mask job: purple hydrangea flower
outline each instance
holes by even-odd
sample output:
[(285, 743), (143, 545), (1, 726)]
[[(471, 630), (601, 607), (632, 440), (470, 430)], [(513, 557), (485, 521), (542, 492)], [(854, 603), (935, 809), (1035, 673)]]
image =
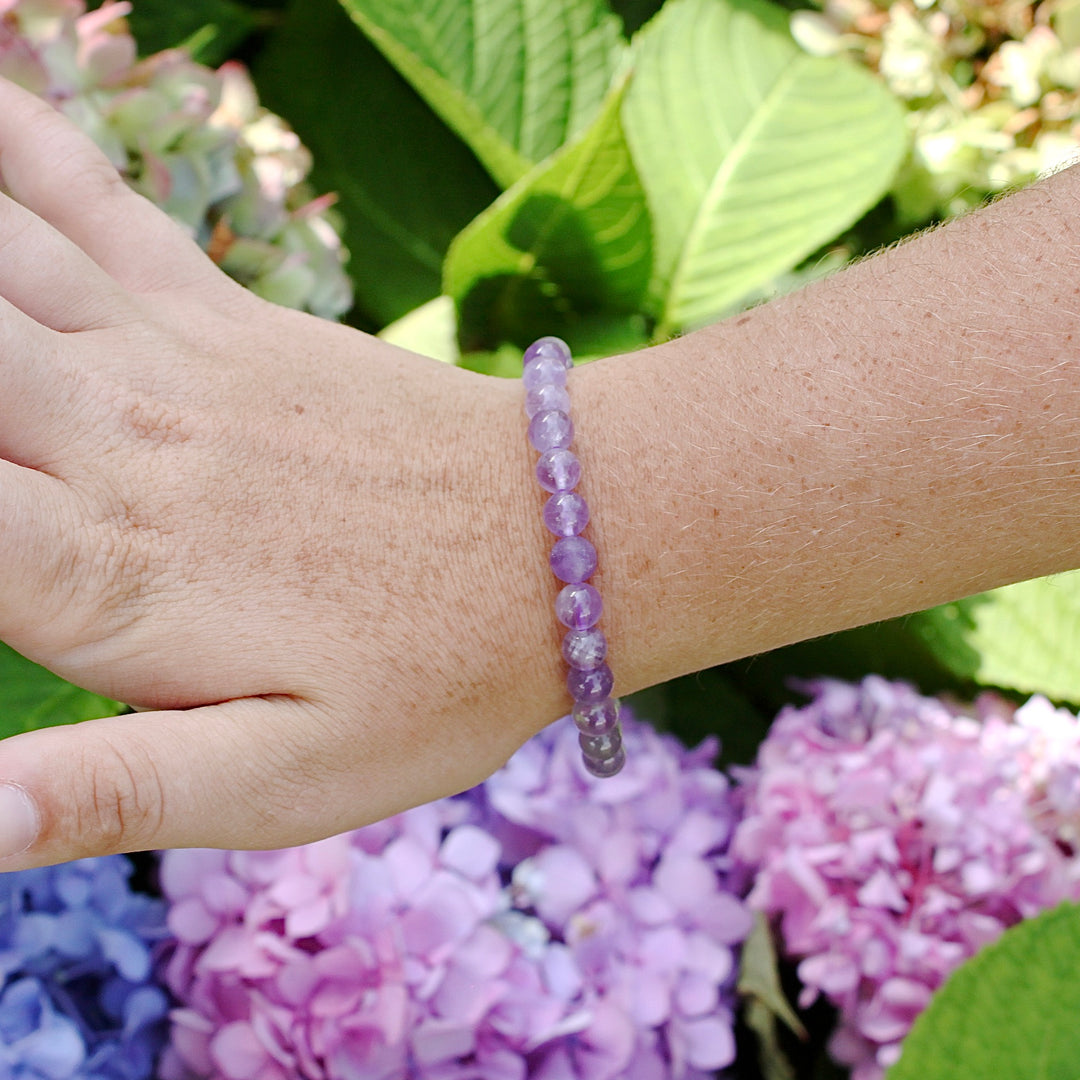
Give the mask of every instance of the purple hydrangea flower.
[(617, 1076), (633, 1080), (695, 1080), (733, 1056), (730, 989), (735, 947), (750, 927), (746, 910), (725, 888), (725, 851), (733, 821), (726, 781), (710, 767), (713, 745), (690, 753), (628, 717), (623, 732), (633, 764), (616, 779), (595, 782), (584, 773), (573, 725), (561, 723), (524, 747), (501, 773), (463, 797), (439, 801), (355, 832), (299, 848), (275, 852), (172, 851), (163, 858), (162, 880), (178, 945), (166, 968), (167, 982), (180, 1001), (161, 1080), (198, 1076), (223, 1080), (336, 1080), (361, 1076), (368, 1080), (603, 1080)]
[(727, 848), (736, 819), (726, 778), (712, 767), (718, 744), (710, 739), (691, 752), (622, 709), (627, 764), (618, 776), (594, 782), (582, 769), (575, 728), (565, 721), (550, 727), (528, 743), (482, 787), (485, 824), (501, 842), (507, 864), (513, 866), (511, 894), (515, 910), (536, 916), (554, 942), (564, 945), (580, 977), (579, 1000), (590, 1021), (577, 1035), (550, 1046), (540, 1077), (623, 1078), (697, 1078), (730, 1063), (734, 1056), (732, 987), (738, 946), (750, 931), (749, 912), (729, 889)]
[(124, 856), (113, 856), (0, 875), (0, 1075), (25, 1080), (144, 1080), (152, 1075), (155, 1060), (165, 1040), (168, 997), (153, 981), (154, 951), (166, 934), (164, 903), (130, 889), (131, 862)]
[(1016, 712), (988, 697), (977, 705), (975, 716), (876, 677), (859, 684), (815, 683), (811, 704), (782, 711), (761, 747), (756, 766), (742, 775), (745, 810), (731, 849), (754, 882), (747, 901), (774, 919), (786, 954), (798, 959), (804, 1006), (822, 993), (839, 1007), (840, 1023), (830, 1047), (836, 1059), (853, 1067), (853, 1080), (878, 1080), (899, 1055), (901, 1042), (914, 1020), (951, 971), (1010, 926), (1080, 892), (1080, 862), (1075, 857), (1080, 806), (1080, 723), (1037, 697)]

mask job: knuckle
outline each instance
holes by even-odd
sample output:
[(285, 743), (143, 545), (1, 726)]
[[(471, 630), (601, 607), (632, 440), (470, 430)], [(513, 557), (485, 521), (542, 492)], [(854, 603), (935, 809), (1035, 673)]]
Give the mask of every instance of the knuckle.
[[(128, 450), (174, 446), (197, 438), (206, 442), (202, 403), (195, 399), (190, 382), (174, 372), (170, 377), (163, 377), (160, 372), (153, 372), (149, 382), (143, 377), (105, 369), (84, 376), (82, 382), (82, 401), (90, 403), (97, 420), (95, 425), (97, 436), (106, 450)], [(134, 350), (161, 352), (166, 345), (155, 333), (148, 333), (126, 342), (127, 347)]]
[(338, 772), (347, 773), (354, 779), (355, 773), (349, 754), (327, 753), (326, 748), (335, 744), (311, 736), (320, 726), (319, 719), (306, 712), (305, 716), (310, 727), (290, 735), (283, 727), (273, 729), (276, 737), (263, 740), (257, 753), (249, 758), (250, 782), (234, 789), (234, 796), (243, 810), (242, 817), (250, 823), (250, 834), (246, 838), (251, 846), (286, 846), (307, 843), (324, 835), (350, 827), (350, 823), (336, 824), (331, 807)]
[(154, 559), (150, 535), (129, 525), (129, 512), (111, 509), (104, 512), (90, 511), (66, 523), (60, 533), (66, 540), (52, 552), (47, 574), (47, 593), (54, 599), (51, 607), (66, 614), (68, 621), (77, 614), (79, 626), (96, 628), (96, 634), (114, 632), (131, 619), (132, 603), (149, 587)]
[(67, 146), (65, 151), (57, 154), (58, 160), (54, 176), (61, 177), (77, 176), (80, 194), (90, 206), (102, 199), (109, 200), (126, 193), (128, 189), (118, 169), (92, 142), (81, 139)]
[(153, 399), (140, 395), (130, 395), (120, 407), (122, 431), (135, 439), (157, 446), (187, 442), (192, 436), (195, 423), (190, 414), (167, 401), (160, 399)]
[(34, 223), (32, 218), (26, 215), (23, 219), (11, 224), (0, 233), (0, 256), (9, 251), (16, 253), (20, 250), (24, 237), (33, 227)]
[(101, 737), (84, 755), (83, 767), (85, 788), (76, 808), (76, 823), (81, 844), (86, 850), (103, 853), (137, 850), (152, 846), (164, 819), (164, 791), (154, 759), (143, 749), (129, 744), (122, 750), (107, 737)]

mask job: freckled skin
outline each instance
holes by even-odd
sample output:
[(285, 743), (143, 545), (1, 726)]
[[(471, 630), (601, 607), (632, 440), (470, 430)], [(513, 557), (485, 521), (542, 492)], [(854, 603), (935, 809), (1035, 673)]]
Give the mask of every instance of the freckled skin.
[[(584, 369), (575, 396), (581, 452), (600, 458), (588, 475), (599, 528), (609, 638), (617, 672), (643, 685), (781, 644), (920, 609), (991, 587), (1079, 566), (1080, 364), (1070, 343), (1078, 325), (1080, 169), (1074, 168), (792, 294), (672, 343)], [(643, 553), (658, 553), (655, 574), (638, 571)]]
[[(356, 331), (265, 304), (226, 279), (165, 216), (126, 189), (102, 155), (49, 107), (0, 79), (0, 171), (13, 197), (0, 200), (0, 639), (75, 682), (140, 707), (142, 713), (18, 736), (0, 744), (0, 780), (20, 785), (38, 804), (40, 833), (26, 853), (0, 860), (0, 871), (120, 850), (183, 846), (282, 847), (355, 827), (479, 782), (534, 732), (569, 709), (548, 552), (518, 381), (489, 378), (412, 355)], [(917, 609), (994, 585), (1079, 564), (1080, 374), (1069, 341), (1076, 327), (1079, 173), (1068, 172), (808, 288), (673, 343), (571, 370), (568, 381), (605, 614), (602, 621), (618, 693), (798, 639)]]

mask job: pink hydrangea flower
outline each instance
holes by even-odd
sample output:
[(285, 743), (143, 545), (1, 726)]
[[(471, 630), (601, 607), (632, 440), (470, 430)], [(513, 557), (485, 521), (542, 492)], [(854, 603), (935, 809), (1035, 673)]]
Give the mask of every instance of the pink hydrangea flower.
[(531, 742), (492, 780), (464, 796), (424, 806), (367, 828), (300, 848), (274, 852), (171, 851), (162, 858), (162, 883), (177, 944), (164, 976), (181, 1005), (174, 1013), (172, 1040), (160, 1070), (161, 1080), (202, 1077), (218, 1080), (401, 1080), (698, 1080), (733, 1057), (731, 990), (736, 948), (749, 929), (749, 913), (727, 890), (725, 850), (734, 824), (727, 781), (710, 767), (712, 744), (691, 753), (627, 716), (623, 727), (631, 762), (617, 779), (597, 781), (584, 774), (573, 726), (560, 723)]
[(986, 698), (974, 717), (898, 684), (871, 677), (858, 686), (826, 681), (812, 687), (815, 697), (807, 707), (782, 711), (761, 748), (756, 766), (741, 775), (746, 809), (731, 848), (754, 881), (747, 902), (774, 918), (786, 954), (798, 959), (804, 1007), (822, 993), (839, 1007), (840, 1022), (830, 1047), (836, 1059), (853, 1067), (853, 1080), (878, 1080), (899, 1055), (901, 1042), (913, 1021), (951, 971), (1011, 925), (1080, 892), (1080, 862), (1073, 857), (1080, 820), (1080, 723), (1037, 697), (1015, 712)]
[(496, 868), (499, 847), (491, 837), (464, 821), (467, 804), (444, 800), (367, 829), (298, 848), (272, 852), (172, 851), (162, 858), (162, 885), (171, 905), (168, 922), (179, 944), (166, 969), (166, 982), (185, 1006), (174, 1013), (172, 1043), (161, 1069), (162, 1080), (189, 1075), (249, 1080), (293, 1080), (297, 1077), (452, 1077), (461, 1074), (456, 1062), (468, 1058), (486, 1076), (515, 1080), (521, 1073), (515, 1060), (531, 1042), (544, 1040), (563, 1018), (563, 1007), (541, 986), (537, 969), (490, 922), (500, 909), (502, 888)]

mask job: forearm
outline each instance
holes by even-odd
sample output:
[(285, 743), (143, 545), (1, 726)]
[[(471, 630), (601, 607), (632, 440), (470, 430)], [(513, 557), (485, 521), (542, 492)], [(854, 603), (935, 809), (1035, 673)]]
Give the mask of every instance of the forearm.
[(572, 389), (586, 494), (597, 512), (592, 530), (603, 560), (597, 580), (606, 600), (605, 624), (618, 660), (622, 692), (788, 642), (919, 609), (987, 588), (1080, 565), (1080, 254), (1080, 170), (1075, 169), (799, 292), (662, 347), (592, 365), (576, 373)]

